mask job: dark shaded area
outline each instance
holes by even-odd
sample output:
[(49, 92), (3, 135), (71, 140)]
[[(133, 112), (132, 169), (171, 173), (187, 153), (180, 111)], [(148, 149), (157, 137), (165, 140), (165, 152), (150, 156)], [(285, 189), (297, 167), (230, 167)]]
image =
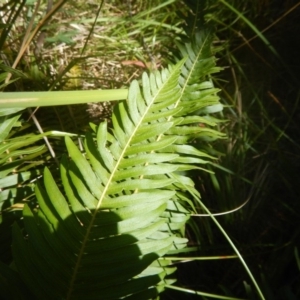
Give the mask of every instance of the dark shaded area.
[[(244, 11), (244, 15), (261, 31), (282, 16), (280, 21), (263, 33), (278, 54), (278, 57), (257, 37), (247, 45), (239, 46), (256, 34), (240, 20), (231, 26), (236, 30), (222, 30), (222, 25), (215, 24), (217, 37), (228, 42), (228, 50), (237, 61), (229, 61), (224, 52), (219, 53), (219, 66), (230, 66), (218, 75), (218, 79), (228, 91), (234, 95), (236, 87), (232, 79), (232, 66), (236, 71), (236, 77), (242, 99), (243, 110), (257, 129), (250, 127), (249, 134), (257, 134), (254, 146), (258, 154), (249, 151), (244, 153), (242, 168), (236, 153), (223, 161), (223, 166), (254, 182), (254, 185), (247, 184), (239, 177), (226, 175), (222, 170), (214, 169), (221, 185), (220, 192), (216, 190), (209, 176), (193, 174), (202, 195), (203, 202), (217, 211), (225, 211), (237, 207), (250, 197), (249, 203), (239, 211), (229, 216), (218, 217), (218, 220), (241, 252), (264, 294), (266, 299), (300, 299), (300, 271), (297, 265), (296, 250), (300, 251), (300, 200), (299, 183), (300, 157), (299, 152), (300, 130), (299, 126), (300, 116), (300, 55), (300, 22), (300, 6), (287, 13), (299, 1), (264, 1), (252, 3), (229, 1), (231, 5)], [(177, 285), (199, 291), (249, 299), (259, 299), (248, 275), (239, 260), (204, 261), (185, 263), (178, 265), (178, 280)], [(200, 218), (195, 221), (203, 235), (199, 252), (190, 256), (206, 256), (234, 254), (227, 241), (212, 222)], [(219, 10), (223, 17), (218, 19), (230, 25), (237, 16), (220, 5), (211, 8), (210, 12)], [(174, 291), (168, 291), (163, 299), (198, 299), (202, 297)], [(226, 141), (214, 144), (216, 149), (224, 152)], [(252, 292), (246, 292), (245, 283), (251, 286)], [(242, 68), (243, 76), (239, 73), (238, 68)], [(255, 94), (261, 101), (254, 101)], [(224, 109), (225, 118), (230, 116)], [(226, 98), (221, 91), (221, 98)], [(269, 119), (269, 125), (264, 122)]]
[[(76, 265), (81, 246), (91, 217), (89, 212), (85, 211), (79, 212), (62, 221), (58, 215), (56, 217), (60, 220), (59, 227), (55, 229), (53, 224), (47, 219), (47, 215), (42, 210), (38, 211), (33, 207), (30, 214), (25, 208), (24, 219), (24, 228), (22, 229), (15, 224), (13, 228), (14, 243), (13, 248), (14, 259), (18, 274), (0, 263), (0, 270), (3, 277), (0, 277), (0, 285), (2, 289), (0, 293), (0, 299), (64, 299), (69, 292), (71, 298), (81, 296), (87, 299), (118, 299), (132, 293), (139, 299), (153, 298), (157, 297), (157, 291), (153, 287), (161, 281), (160, 274), (152, 274), (139, 278), (132, 279), (159, 257), (156, 253), (141, 254), (137, 239), (129, 234), (118, 234), (118, 222), (122, 220), (112, 212), (100, 211), (98, 224), (91, 229), (90, 236), (85, 246), (85, 251), (82, 255), (79, 266)], [(71, 289), (72, 274), (75, 273), (74, 285)], [(48, 209), (54, 210), (50, 202)], [(55, 215), (56, 211), (51, 211)], [(43, 197), (47, 197), (46, 193)]]

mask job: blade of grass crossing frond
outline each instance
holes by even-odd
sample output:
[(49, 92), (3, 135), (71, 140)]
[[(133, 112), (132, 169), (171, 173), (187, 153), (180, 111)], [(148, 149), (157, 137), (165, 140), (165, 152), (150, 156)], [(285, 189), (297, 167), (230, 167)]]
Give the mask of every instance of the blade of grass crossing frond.
[(183, 288), (172, 285), (165, 285), (165, 287), (171, 289), (183, 292), (197, 295), (211, 298), (216, 299), (233, 300), (246, 300), (244, 299), (231, 297), (227, 296), (223, 296), (215, 294), (207, 293), (199, 291), (191, 290), (192, 289)]
[(121, 89), (115, 90), (107, 90), (85, 91), (64, 91), (42, 92), (26, 92), (18, 93), (16, 92), (0, 93), (0, 108), (26, 108), (30, 107), (51, 106), (64, 105), (79, 104), (91, 102), (101, 102), (122, 100), (126, 99), (128, 93), (128, 89)]
[[(230, 244), (232, 248), (238, 256), (245, 269), (253, 283), (257, 291), (260, 298), (260, 299), (265, 300), (265, 299), (255, 279), (247, 265), (245, 261), (236, 247), (219, 222), (216, 219), (213, 215), (200, 199), (193, 191), (191, 188), (183, 183), (180, 183), (185, 186), (187, 191), (198, 201), (201, 206), (212, 219), (213, 221), (227, 240), (229, 244)], [(170, 176), (180, 182), (181, 181), (179, 177), (178, 176), (174, 174), (170, 174)]]

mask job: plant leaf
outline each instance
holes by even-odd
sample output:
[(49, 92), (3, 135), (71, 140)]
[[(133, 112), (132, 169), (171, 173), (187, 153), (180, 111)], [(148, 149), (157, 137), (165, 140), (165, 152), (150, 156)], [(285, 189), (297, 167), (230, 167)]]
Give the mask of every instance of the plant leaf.
[[(148, 292), (150, 286), (162, 283), (163, 278), (175, 270), (166, 266), (153, 268), (152, 263), (173, 249), (185, 247), (187, 240), (173, 234), (177, 231), (181, 230), (189, 216), (178, 212), (177, 218), (166, 212), (169, 201), (176, 201), (174, 180), (164, 174), (176, 172), (178, 165), (174, 163), (179, 154), (163, 152), (163, 149), (173, 144), (178, 139), (174, 136), (162, 136), (174, 125), (162, 114), (160, 120), (150, 120), (149, 115), (162, 111), (180, 111), (173, 108), (181, 92), (177, 83), (183, 61), (175, 66), (154, 75), (143, 75), (143, 88), (141, 92), (137, 82), (133, 82), (129, 90), (128, 102), (121, 102), (114, 111), (112, 134), (108, 132), (106, 123), (99, 124), (96, 141), (88, 134), (84, 144), (86, 155), (81, 152), (69, 137), (65, 138), (69, 156), (63, 158), (61, 166), (62, 191), (47, 168), (44, 172), (44, 185), (38, 184), (35, 191), (39, 206), (38, 210), (26, 205), (23, 213), (28, 240), (22, 241), (22, 234), (15, 226), (14, 233), (17, 247), (26, 247), (26, 258), (15, 248), (16, 264), (23, 279), (39, 298), (44, 294), (43, 284), (51, 285), (47, 290), (48, 299), (63, 298), (92, 299), (96, 293), (107, 296), (102, 299), (110, 299)], [(44, 253), (49, 259), (48, 267), (44, 268)], [(33, 263), (32, 271), (27, 269)], [(60, 276), (55, 275), (58, 269)], [(19, 260), (27, 259), (25, 263)], [(111, 289), (112, 284), (117, 288)], [(49, 264), (51, 260), (52, 269)]]
[(111, 299), (120, 298), (137, 299), (141, 296), (155, 298), (159, 292), (163, 291), (166, 284), (171, 284), (175, 280), (167, 278), (177, 269), (170, 265), (172, 261), (160, 260), (165, 255), (184, 251), (188, 240), (184, 238), (185, 226), (192, 212), (196, 211), (192, 201), (187, 197), (187, 191), (199, 196), (192, 180), (182, 171), (197, 168), (194, 164), (203, 164), (212, 157), (188, 143), (194, 139), (206, 139), (217, 138), (221, 136), (218, 132), (210, 128), (202, 128), (194, 124), (201, 121), (206, 126), (215, 126), (218, 122), (203, 115), (198, 115), (200, 110), (215, 106), (220, 104), (215, 89), (209, 83), (209, 75), (218, 70), (209, 50), (209, 37), (204, 34), (197, 36), (196, 43), (181, 48), (184, 55), (189, 57), (161, 71), (142, 76), (142, 87), (134, 80), (130, 86), (127, 100), (116, 105), (112, 117), (112, 127), (108, 128), (106, 121), (94, 128), (97, 135), (87, 134), (84, 144), (84, 151), (79, 150), (69, 136), (64, 137), (69, 155), (62, 158), (60, 169), (61, 182), (53, 177), (47, 167), (44, 171), (43, 183), (36, 184), (35, 192), (39, 207), (25, 206), (23, 212), (25, 230), (24, 234), (15, 224), (13, 249), (17, 268), (21, 277), (37, 297), (51, 299), (95, 299), (101, 295), (101, 299)]

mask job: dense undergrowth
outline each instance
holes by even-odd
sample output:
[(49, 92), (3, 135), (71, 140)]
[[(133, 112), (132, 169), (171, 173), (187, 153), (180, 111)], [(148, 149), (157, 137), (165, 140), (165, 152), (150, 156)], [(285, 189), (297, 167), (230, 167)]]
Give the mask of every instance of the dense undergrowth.
[[(299, 96), (299, 26), (300, 4), (295, 1), (209, 1), (104, 1), (99, 5), (98, 1), (57, 1), (52, 7), (46, 6), (51, 1), (8, 1), (1, 6), (2, 26), (0, 42), (1, 52), (1, 89), (5, 92), (102, 89), (126, 88), (133, 79), (140, 79), (143, 71), (155, 71), (175, 62), (179, 54), (176, 44), (185, 42), (200, 23), (214, 31), (214, 49), (223, 72), (213, 75), (212, 81), (220, 90), (220, 95), (224, 110), (215, 115), (226, 121), (218, 123), (218, 130), (226, 134), (227, 138), (207, 143), (205, 151), (218, 159), (209, 165), (210, 173), (194, 170), (190, 173), (204, 204), (215, 214), (221, 214), (217, 218), (236, 245), (256, 279), (266, 299), (296, 299), (300, 297), (299, 223), (300, 197), (297, 187), (299, 183)], [(197, 212), (200, 216), (192, 216), (186, 231), (190, 247), (197, 247), (197, 252), (188, 253), (190, 262), (177, 263), (177, 285), (183, 291), (167, 290), (160, 296), (164, 299), (209, 299), (204, 295), (194, 295), (193, 290), (248, 299), (258, 299), (253, 285), (238, 259), (221, 259), (235, 253), (203, 209), (199, 208)], [(82, 134), (88, 127), (88, 121), (109, 120), (114, 103), (101, 103), (97, 105), (48, 108), (38, 109), (36, 116), (44, 131), (53, 130), (69, 131)], [(37, 160), (30, 165), (19, 167), (18, 171), (35, 170), (34, 178), (40, 175), (44, 166), (55, 166), (52, 171), (56, 172), (56, 164), (47, 149), (39, 149)], [(31, 198), (32, 182), (27, 189), (12, 206), (2, 206), (2, 220), (19, 220), (23, 201)], [(0, 228), (2, 243), (1, 261), (8, 265), (11, 261), (10, 238), (6, 225)], [(31, 119), (31, 112), (23, 112), (21, 132), (13, 128), (12, 134), (21, 135), (37, 131)], [(65, 151), (63, 144), (58, 137), (51, 143), (59, 159)], [(42, 26), (25, 50), (24, 45), (38, 24), (38, 20), (43, 20)], [(43, 19), (47, 12), (53, 12), (50, 19)], [(62, 8), (56, 11), (55, 4), (61, 4)], [(41, 141), (35, 147), (41, 147), (45, 143)], [(194, 24), (195, 13), (199, 13)], [(217, 260), (204, 259), (209, 256)]]

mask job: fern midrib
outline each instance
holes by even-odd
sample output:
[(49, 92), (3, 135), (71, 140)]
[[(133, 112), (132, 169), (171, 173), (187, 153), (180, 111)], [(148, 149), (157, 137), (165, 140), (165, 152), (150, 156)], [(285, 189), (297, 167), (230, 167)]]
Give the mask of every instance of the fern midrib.
[(114, 176), (117, 171), (120, 164), (123, 159), (126, 152), (129, 147), (131, 142), (137, 131), (143, 122), (143, 121), (149, 110), (155, 102), (161, 91), (169, 82), (172, 77), (172, 71), (168, 78), (157, 91), (156, 95), (153, 98), (150, 104), (147, 104), (147, 108), (143, 114), (138, 124), (129, 138), (118, 160), (117, 161), (104, 189), (101, 197), (98, 201), (97, 205), (92, 216), (92, 218), (86, 232), (78, 257), (73, 273), (70, 283), (66, 299), (71, 299), (72, 294), (74, 289), (75, 282), (80, 265), (88, 239), (94, 223), (97, 213), (101, 206), (103, 200), (110, 186), (113, 181)]
[[(200, 56), (202, 52), (203, 47), (204, 47), (206, 42), (208, 38), (208, 35), (199, 50), (195, 60), (194, 61), (192, 65), (192, 68), (190, 68), (190, 71), (188, 76), (183, 87), (181, 87), (181, 91), (180, 92), (181, 96), (180, 96), (175, 104), (175, 107), (173, 108), (177, 108), (182, 98), (185, 91), (185, 89), (188, 84), (190, 78), (192, 74), (194, 69), (195, 69), (195, 65), (196, 65)], [(160, 134), (157, 139), (158, 142), (164, 134)], [(167, 121), (171, 121), (171, 120), (173, 117), (174, 116), (169, 116), (167, 120)]]
[[(185, 82), (185, 84), (181, 89), (180, 93), (181, 95), (176, 102), (174, 108), (177, 108), (181, 100), (184, 93), (185, 89), (188, 84), (190, 78), (192, 74), (194, 69), (195, 69), (195, 65), (196, 65), (200, 56), (202, 52), (202, 50), (208, 37), (206, 37), (206, 39), (202, 45), (202, 46), (199, 50), (195, 60), (194, 61), (193, 65), (192, 63), (192, 68), (191, 68), (188, 76)], [(156, 141), (160, 141), (160, 140), (163, 136), (163, 134), (161, 134), (157, 137)], [(173, 117), (174, 116), (169, 116), (167, 119), (168, 122), (170, 122)], [(138, 178), (142, 179), (144, 176), (142, 175)], [(148, 163), (146, 163), (145, 165), (146, 167)], [(151, 151), (152, 153), (155, 151)], [(137, 192), (137, 191), (138, 190), (134, 191)]]

